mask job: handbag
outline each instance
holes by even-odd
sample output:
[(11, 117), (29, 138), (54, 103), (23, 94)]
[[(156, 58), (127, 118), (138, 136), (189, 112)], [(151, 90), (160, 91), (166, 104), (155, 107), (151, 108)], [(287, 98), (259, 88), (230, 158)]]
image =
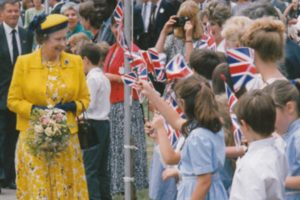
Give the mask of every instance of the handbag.
[(87, 119), (86, 108), (85, 110), (84, 104), (80, 101), (81, 104), (83, 109), (83, 113), (82, 118), (77, 117), (78, 131), (78, 136), (81, 149), (86, 149), (91, 147), (97, 144), (97, 136), (95, 132), (92, 127), (91, 121)]

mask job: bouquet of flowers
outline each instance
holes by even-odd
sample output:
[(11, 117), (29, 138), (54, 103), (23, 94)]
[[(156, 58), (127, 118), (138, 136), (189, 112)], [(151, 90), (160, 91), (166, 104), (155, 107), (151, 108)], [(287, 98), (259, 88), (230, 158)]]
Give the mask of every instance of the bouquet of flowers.
[(70, 130), (67, 124), (67, 120), (65, 111), (55, 108), (50, 108), (43, 110), (44, 109), (33, 108), (30, 119), (30, 126), (27, 132), (27, 143), (32, 154), (38, 156), (44, 156), (48, 159), (53, 157), (59, 152), (63, 151), (67, 147), (70, 136)]

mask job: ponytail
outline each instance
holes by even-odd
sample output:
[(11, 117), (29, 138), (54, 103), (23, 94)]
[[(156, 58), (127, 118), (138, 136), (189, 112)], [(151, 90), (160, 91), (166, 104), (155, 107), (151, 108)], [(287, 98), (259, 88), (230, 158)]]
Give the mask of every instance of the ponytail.
[(216, 103), (215, 97), (211, 89), (204, 84), (203, 85), (200, 91), (196, 94), (195, 101), (195, 117), (197, 121), (201, 122), (201, 125), (206, 128), (212, 131), (213, 132), (217, 132), (221, 129), (222, 125), (220, 121), (217, 102)]
[(182, 131), (185, 136), (190, 132), (192, 128), (196, 128), (190, 126), (202, 127), (208, 129), (214, 133), (219, 131), (222, 127), (222, 125), (219, 117), (218, 106), (213, 93), (206, 79), (196, 74), (195, 74), (185, 79), (181, 80), (176, 84), (175, 89), (176, 96), (184, 100), (184, 111), (187, 117), (187, 121), (182, 127)]

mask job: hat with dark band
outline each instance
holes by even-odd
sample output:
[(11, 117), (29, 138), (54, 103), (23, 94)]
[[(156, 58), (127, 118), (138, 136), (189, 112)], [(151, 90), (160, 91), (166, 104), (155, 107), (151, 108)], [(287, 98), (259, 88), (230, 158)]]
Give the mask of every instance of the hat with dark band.
[(46, 16), (45, 14), (41, 14), (34, 17), (34, 18), (30, 24), (29, 26), (29, 30), (34, 31), (41, 34), (49, 34), (58, 31), (67, 27), (68, 23), (68, 19), (66, 16), (59, 14), (53, 14)]

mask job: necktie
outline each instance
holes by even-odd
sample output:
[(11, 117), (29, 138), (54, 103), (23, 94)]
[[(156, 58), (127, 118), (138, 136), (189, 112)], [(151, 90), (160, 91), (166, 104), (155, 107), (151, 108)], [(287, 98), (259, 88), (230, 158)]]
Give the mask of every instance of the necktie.
[[(155, 22), (155, 17), (156, 7), (158, 7), (154, 4), (152, 4), (151, 9), (150, 19), (149, 26), (151, 27), (149, 27), (151, 30), (152, 32), (154, 30)], [(148, 32), (151, 32), (149, 30), (148, 28)]]
[(14, 28), (11, 33), (12, 33), (12, 40), (13, 56), (13, 65), (14, 65), (19, 54), (17, 42), (16, 37), (16, 31)]

